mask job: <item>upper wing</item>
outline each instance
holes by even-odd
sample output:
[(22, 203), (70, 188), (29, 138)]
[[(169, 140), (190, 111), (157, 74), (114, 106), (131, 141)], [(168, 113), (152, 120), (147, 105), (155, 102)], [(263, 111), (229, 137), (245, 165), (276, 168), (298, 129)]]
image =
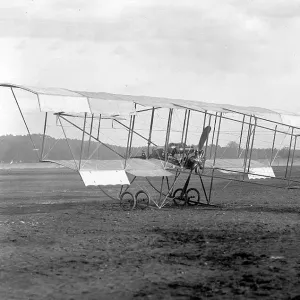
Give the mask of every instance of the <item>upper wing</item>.
[(21, 89), (32, 93), (38, 95), (38, 102), (36, 106), (36, 111), (51, 112), (84, 113), (99, 113), (110, 116), (136, 114), (135, 104), (152, 107), (191, 109), (212, 112), (233, 112), (251, 115), (266, 115), (276, 117), (281, 120), (281, 116), (289, 116), (300, 117), (300, 113), (272, 110), (259, 107), (246, 107), (229, 104), (221, 104), (198, 101), (194, 101), (178, 99), (174, 99), (159, 97), (139, 96), (115, 94), (100, 92), (74, 91), (60, 88), (44, 88), (27, 86), (5, 83), (0, 83), (0, 87), (6, 87), (16, 89)]

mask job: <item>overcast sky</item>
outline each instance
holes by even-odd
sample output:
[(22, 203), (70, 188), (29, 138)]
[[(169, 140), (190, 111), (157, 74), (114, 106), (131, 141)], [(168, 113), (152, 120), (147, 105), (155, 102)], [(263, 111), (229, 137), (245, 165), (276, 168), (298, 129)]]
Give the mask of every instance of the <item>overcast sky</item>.
[[(255, 0), (249, 1), (225, 0), (97, 0), (0, 0), (0, 81), (28, 85), (63, 87), (71, 89), (169, 97), (216, 102), (284, 109), (300, 112), (300, 0)], [(0, 134), (4, 133), (12, 119), (10, 115), (6, 115), (2, 120)], [(17, 127), (15, 119), (12, 126)]]
[(218, 0), (83, 0), (1, 0), (0, 19), (0, 82), (12, 82), (21, 84), (63, 87), (84, 90), (105, 91), (119, 93), (153, 95), (247, 105), (258, 105), (269, 107), (286, 108), (287, 103), (300, 109), (299, 99), (300, 93), (300, 0), (262, 0), (258, 1)]

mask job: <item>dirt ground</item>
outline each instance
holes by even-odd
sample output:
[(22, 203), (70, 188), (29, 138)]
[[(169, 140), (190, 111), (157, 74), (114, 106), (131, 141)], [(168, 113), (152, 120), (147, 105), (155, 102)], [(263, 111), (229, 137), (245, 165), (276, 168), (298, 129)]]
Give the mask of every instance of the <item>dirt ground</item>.
[(47, 170), (6, 170), (0, 172), (0, 266), (1, 270), (0, 299), (137, 299), (300, 299), (300, 190), (276, 189), (247, 184), (230, 183), (224, 190), (225, 182), (217, 182), (213, 194), (216, 207), (172, 208), (138, 210), (127, 212), (121, 210), (118, 204), (107, 199), (96, 188), (85, 188), (76, 174), (62, 169)]

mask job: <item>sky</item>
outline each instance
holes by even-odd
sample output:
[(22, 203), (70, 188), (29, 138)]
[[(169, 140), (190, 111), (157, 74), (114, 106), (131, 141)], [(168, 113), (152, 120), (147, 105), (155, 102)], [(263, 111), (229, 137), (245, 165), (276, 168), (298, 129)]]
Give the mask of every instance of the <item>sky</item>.
[[(259, 106), (300, 112), (300, 41), (298, 37), (300, 30), (300, 0), (254, 0), (250, 1), (226, 0), (89, 0), (0, 0), (0, 81), (34, 86), (61, 87), (70, 89), (168, 97), (222, 103)], [(12, 117), (7, 114), (2, 120), (0, 134), (18, 126)], [(1, 111), (10, 109), (6, 96), (0, 97)]]

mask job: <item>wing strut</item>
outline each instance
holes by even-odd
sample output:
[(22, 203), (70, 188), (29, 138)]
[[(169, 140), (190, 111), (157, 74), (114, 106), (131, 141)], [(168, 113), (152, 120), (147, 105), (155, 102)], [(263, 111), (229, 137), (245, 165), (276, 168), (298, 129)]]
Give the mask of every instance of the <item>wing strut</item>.
[[(12, 87), (9, 89), (11, 89), (13, 96), (18, 107), (18, 109), (20, 113), (27, 130), (29, 137), (34, 148), (35, 149), (37, 149), (35, 144), (33, 140), (27, 124), (23, 114), (16, 97)], [(40, 158), (38, 154), (38, 152), (37, 154), (35, 150), (34, 152), (35, 152), (38, 159), (39, 161), (40, 159)]]

